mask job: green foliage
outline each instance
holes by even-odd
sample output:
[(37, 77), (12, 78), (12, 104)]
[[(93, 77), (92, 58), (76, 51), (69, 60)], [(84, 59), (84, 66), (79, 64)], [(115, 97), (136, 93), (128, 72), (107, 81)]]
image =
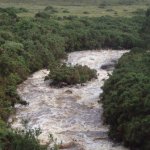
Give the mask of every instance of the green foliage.
[(39, 12), (35, 14), (35, 17), (38, 18), (43, 18), (45, 19), (48, 18), (46, 19), (50, 18), (50, 14), (49, 14), (46, 12)]
[(150, 7), (148, 10), (147, 8), (146, 14), (146, 18), (144, 23), (143, 24), (141, 31), (140, 31), (144, 41), (144, 44), (145, 48), (149, 49), (150, 47)]
[(0, 130), (0, 150), (45, 150), (47, 149), (47, 145), (43, 145), (43, 146), (40, 145), (38, 140), (37, 139), (38, 135), (39, 137), (40, 131), (39, 129), (24, 131), (25, 130), (19, 131), (19, 130), (14, 131), (8, 130), (5, 128), (4, 127), (0, 121), (0, 126), (1, 124), (3, 128), (4, 129)]
[(46, 19), (50, 18), (52, 14), (54, 14), (58, 12), (55, 8), (51, 6), (47, 6), (44, 10), (43, 12), (39, 12), (35, 14), (35, 17), (38, 18), (42, 18)]
[(24, 55), (24, 49), (23, 44), (10, 41), (7, 41), (2, 45), (1, 46), (3, 50), (2, 54), (0, 56), (0, 63), (1, 67), (0, 70), (0, 74), (3, 76), (7, 76), (11, 73), (16, 73), (16, 72), (21, 75), (23, 76), (21, 77), (25, 77), (26, 73), (27, 75), (28, 70), (26, 66), (24, 58), (21, 56)]
[[(57, 17), (53, 15), (54, 11), (56, 12), (53, 7), (47, 7), (43, 12), (39, 12), (34, 18), (21, 18), (17, 16), (18, 9), (14, 8), (1, 8), (0, 11), (0, 121), (7, 121), (10, 114), (13, 110), (14, 105), (17, 103), (25, 104), (25, 102), (21, 101), (16, 91), (17, 84), (26, 79), (29, 74), (37, 70), (50, 66), (66, 56), (66, 52), (89, 49), (113, 48), (116, 49), (128, 49), (139, 46), (149, 48), (149, 26), (149, 9), (147, 10), (146, 17), (140, 15), (132, 18), (117, 18), (106, 16), (105, 17), (93, 18), (85, 17), (79, 18), (75, 16), (61, 17)], [(120, 113), (115, 111), (116, 104), (109, 102), (113, 107), (111, 110), (105, 111), (106, 117), (107, 119), (107, 114), (115, 112), (116, 116), (124, 111), (126, 112), (132, 97), (134, 101), (130, 108), (134, 110), (133, 114), (129, 114), (123, 113), (123, 116), (116, 121), (112, 119), (115, 115), (112, 117), (108, 116), (114, 125), (112, 130), (118, 128), (119, 124), (121, 124), (119, 128), (120, 132), (118, 137), (125, 138), (126, 144), (130, 145), (133, 143), (137, 144), (133, 139), (131, 144), (125, 137), (127, 134), (122, 137), (123, 133), (129, 132), (123, 129), (123, 126), (120, 122), (125, 119), (129, 120), (136, 119), (131, 117), (137, 113), (136, 108), (141, 104), (139, 99), (143, 93), (147, 94), (149, 79), (146, 74), (149, 74), (149, 69), (142, 64), (145, 63), (149, 66), (149, 62), (148, 53), (142, 57), (137, 50), (134, 50), (132, 57), (125, 61), (131, 64), (119, 63), (121, 70), (119, 71), (124, 73), (120, 73), (124, 78), (115, 89), (119, 88), (125, 92), (123, 97), (127, 98), (131, 94), (135, 92), (138, 96), (129, 97), (127, 104), (123, 105), (125, 107), (119, 106), (121, 108)], [(69, 84), (83, 83), (95, 77), (95, 71), (84, 66), (66, 67), (65, 65), (51, 68), (52, 72), (50, 76), (56, 83), (65, 82)], [(7, 133), (10, 138), (10, 144), (14, 142), (13, 138), (20, 138), (22, 143), (24, 140), (26, 144), (31, 141), (24, 139), (25, 134), (16, 133)], [(128, 84), (128, 79), (133, 83), (137, 82), (131, 91), (127, 88)], [(148, 100), (145, 101), (142, 107), (144, 111), (149, 111), (148, 106)], [(128, 72), (127, 68), (131, 68), (135, 71), (124, 76), (125, 73)], [(130, 126), (130, 124), (124, 125), (128, 127), (129, 131), (136, 128)], [(113, 84), (117, 83), (117, 79), (121, 79), (118, 72), (117, 78)], [(144, 119), (142, 123), (137, 125), (141, 127), (147, 119)], [(113, 95), (112, 98), (115, 99), (116, 91), (113, 91)], [(2, 140), (3, 143), (7, 145), (8, 140)], [(125, 83), (124, 87), (120, 87), (122, 83)], [(128, 67), (123, 67), (120, 65), (128, 65)], [(143, 89), (142, 91), (138, 85), (140, 85)], [(129, 62), (131, 61), (136, 61), (136, 63)], [(126, 86), (127, 90), (122, 89)], [(113, 136), (116, 133), (111, 132)], [(118, 132), (116, 132), (117, 136)], [(136, 132), (134, 132), (135, 136)]]
[(110, 124), (110, 136), (114, 139), (125, 142), (124, 143), (128, 146), (132, 148), (137, 148), (140, 150), (148, 150), (150, 146), (149, 144), (150, 134), (149, 136), (150, 128), (150, 90), (149, 92), (150, 86), (150, 67), (149, 69), (150, 63), (150, 56), (149, 52), (138, 50), (137, 48), (129, 53), (124, 55), (119, 61), (113, 74), (106, 82), (103, 88), (104, 92), (102, 96), (102, 100), (104, 109), (104, 114), (106, 123)]
[(13, 39), (13, 34), (11, 32), (5, 31), (0, 31), (0, 44), (4, 44), (6, 40), (7, 41), (8, 39), (8, 41), (12, 41)]
[(56, 8), (55, 8), (51, 6), (47, 6), (44, 10), (48, 12), (49, 13), (57, 13), (57, 12)]
[(51, 85), (54, 85), (60, 87), (68, 85), (71, 85), (84, 83), (92, 79), (92, 78), (96, 78), (97, 77), (96, 74), (96, 70), (92, 69), (91, 69), (86, 66), (77, 65), (73, 67), (71, 66), (66, 66), (66, 64), (61, 64), (63, 65), (57, 64), (50, 66), (50, 73), (48, 77), (45, 78), (48, 79), (52, 79), (52, 81)]
[[(61, 5), (79, 5), (77, 6), (84, 5), (96, 5), (101, 4), (102, 6), (117, 5), (119, 4), (124, 5), (138, 4), (145, 3), (143, 4), (149, 3), (149, 0), (62, 0), (64, 1), (60, 0), (41, 0), (43, 1), (39, 0), (15, 0), (13, 1), (15, 4), (16, 3), (20, 3), (20, 2), (24, 3), (35, 4), (35, 3), (39, 4), (43, 4), (50, 5), (48, 4)], [(10, 0), (7, 0), (7, 3), (8, 2), (12, 2), (12, 1)], [(3, 2), (3, 1), (5, 2), (6, 0), (0, 0)]]
[(138, 15), (145, 15), (145, 10), (143, 9), (137, 9), (136, 11), (132, 12), (133, 14)]
[(69, 13), (69, 11), (67, 10), (63, 10), (63, 13)]
[(106, 17), (95, 18), (91, 18), (89, 19), (85, 17), (81, 18), (69, 17), (65, 19), (70, 20), (65, 24), (62, 35), (66, 37), (66, 51), (70, 52), (71, 51), (81, 50), (92, 49), (108, 48), (119, 49), (125, 49), (123, 48), (129, 49), (138, 45), (142, 42), (142, 41), (137, 31), (139, 30), (140, 25), (144, 19), (145, 18), (139, 17), (141, 18), (132, 18), (131, 20), (126, 18), (114, 18), (106, 16)]
[(28, 12), (28, 10), (24, 8), (20, 8), (10, 7), (8, 8), (0, 8), (0, 12), (3, 13), (1, 12), (5, 12), (9, 14), (14, 14), (19, 13)]

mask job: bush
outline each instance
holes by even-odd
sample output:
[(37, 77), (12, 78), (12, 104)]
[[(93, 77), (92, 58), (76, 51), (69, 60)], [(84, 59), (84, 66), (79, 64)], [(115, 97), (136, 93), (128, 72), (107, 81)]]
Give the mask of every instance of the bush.
[(10, 14), (13, 13), (14, 14), (19, 13), (28, 12), (28, 10), (24, 8), (17, 8), (13, 7), (10, 7), (6, 8), (0, 8), (0, 12), (2, 13), (5, 12)]
[(46, 150), (48, 146), (49, 145), (44, 145), (42, 147), (37, 139), (38, 135), (39, 137), (40, 131), (39, 129), (24, 131), (14, 131), (8, 130), (6, 127), (5, 129), (3, 124), (2, 128), (3, 127), (1, 130), (0, 128), (0, 149), (5, 150)]
[(55, 8), (51, 6), (47, 6), (44, 10), (45, 12), (53, 14), (53, 13), (57, 13), (58, 12)]
[(63, 10), (63, 13), (71, 13), (67, 10)]
[(91, 14), (89, 12), (85, 11), (84, 10), (83, 14)]
[(92, 79), (92, 78), (96, 78), (96, 71), (87, 67), (88, 66), (83, 66), (77, 65), (73, 67), (69, 66), (65, 66), (67, 65), (65, 64), (61, 65), (53, 66), (50, 68), (50, 73), (48, 77), (49, 78), (45, 77), (47, 78), (45, 79), (52, 79), (52, 81), (51, 85), (54, 85), (60, 87), (70, 85), (79, 84), (84, 83)]
[(45, 18), (50, 18), (50, 14), (49, 14), (46, 12), (39, 12), (35, 14), (35, 17), (38, 18), (42, 18), (47, 19)]
[(144, 42), (143, 46), (147, 49), (149, 49), (150, 47), (150, 7), (148, 10), (147, 8), (146, 14), (146, 18), (144, 22), (140, 32), (141, 32), (142, 37), (144, 41), (143, 44)]
[(129, 53), (124, 55), (119, 61), (113, 74), (105, 83), (103, 87), (102, 101), (103, 103), (105, 122), (110, 124), (110, 132), (109, 134), (111, 138), (118, 141), (122, 141), (128, 146), (133, 149), (146, 150), (150, 149), (150, 145), (149, 141), (150, 137), (149, 131), (150, 133), (150, 91), (149, 93), (150, 85), (150, 75), (149, 77), (150, 71), (149, 67), (150, 59), (150, 54), (146, 51), (142, 51), (142, 49), (137, 49), (137, 48)]

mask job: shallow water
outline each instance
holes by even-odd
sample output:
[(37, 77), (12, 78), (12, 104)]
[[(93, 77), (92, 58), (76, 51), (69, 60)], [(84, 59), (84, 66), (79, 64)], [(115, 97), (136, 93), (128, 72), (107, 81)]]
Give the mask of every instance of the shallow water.
[(77, 64), (90, 66), (89, 67), (97, 70), (98, 78), (91, 81), (87, 83), (83, 86), (77, 85), (70, 87), (59, 88), (50, 87), (48, 82), (44, 80), (45, 76), (50, 72), (44, 69), (39, 71), (35, 73), (31, 76), (24, 82), (18, 86), (18, 93), (24, 101), (30, 102), (28, 106), (16, 105), (16, 115), (10, 118), (10, 122), (12, 122), (12, 128), (23, 128), (22, 120), (27, 120), (27, 124), (26, 124), (28, 128), (36, 128), (40, 127), (42, 130), (42, 134), (38, 137), (42, 143), (46, 143), (48, 140), (48, 136), (51, 132), (57, 140), (58, 143), (73, 143), (69, 150), (124, 150), (126, 149), (120, 145), (116, 145), (109, 140), (107, 136), (108, 128), (107, 126), (103, 125), (102, 113), (103, 113), (102, 105), (98, 103), (99, 98), (99, 94), (102, 93), (101, 87), (106, 79), (108, 79), (108, 74), (112, 72), (113, 68), (108, 69), (110, 71), (101, 69), (101, 65), (112, 64), (122, 56), (126, 51), (100, 50), (102, 51), (82, 51), (70, 53), (68, 57), (67, 63), (73, 65)]

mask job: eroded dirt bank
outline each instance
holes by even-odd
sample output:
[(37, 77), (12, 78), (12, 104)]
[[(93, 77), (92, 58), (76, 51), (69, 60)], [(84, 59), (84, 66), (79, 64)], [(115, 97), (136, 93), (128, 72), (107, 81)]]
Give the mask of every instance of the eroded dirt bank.
[[(77, 64), (86, 65), (97, 70), (98, 78), (87, 83), (83, 86), (78, 85), (71, 87), (67, 87), (59, 89), (50, 87), (47, 82), (44, 82), (44, 77), (50, 72), (47, 70), (41, 70), (35, 73), (31, 76), (23, 83), (18, 87), (18, 92), (22, 99), (30, 103), (26, 106), (16, 105), (17, 110), (16, 115), (9, 120), (13, 120), (12, 127), (15, 128), (23, 128), (22, 120), (26, 120), (28, 128), (36, 128), (40, 127), (42, 129), (42, 133), (39, 138), (43, 143), (47, 141), (49, 133), (52, 133), (59, 143), (60, 142), (66, 144), (70, 143), (71, 147), (68, 149), (73, 150), (125, 150), (125, 148), (119, 145), (116, 145), (109, 140), (107, 136), (108, 127), (103, 125), (102, 113), (103, 111), (101, 104), (98, 104), (99, 94), (103, 92), (100, 87), (104, 84), (104, 80), (108, 78), (108, 73), (111, 73), (113, 69), (113, 65), (126, 51), (121, 51), (105, 50), (101, 51), (85, 51), (69, 53), (67, 62), (73, 65)], [(107, 69), (107, 65), (109, 66)]]

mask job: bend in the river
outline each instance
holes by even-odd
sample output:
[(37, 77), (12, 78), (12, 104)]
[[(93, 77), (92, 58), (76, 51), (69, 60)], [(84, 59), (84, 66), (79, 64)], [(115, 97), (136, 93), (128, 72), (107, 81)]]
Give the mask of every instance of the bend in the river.
[[(39, 137), (42, 143), (47, 142), (49, 133), (52, 133), (57, 140), (65, 144), (70, 144), (70, 150), (126, 150), (122, 145), (116, 145), (110, 141), (107, 135), (108, 130), (107, 126), (103, 125), (102, 113), (103, 113), (102, 105), (98, 103), (99, 98), (99, 94), (102, 93), (101, 87), (106, 79), (108, 78), (108, 73), (111, 73), (113, 69), (112, 66), (126, 51), (102, 50), (100, 51), (82, 51), (74, 52), (69, 54), (67, 62), (73, 65), (77, 64), (84, 65), (97, 70), (98, 78), (91, 81), (87, 83), (83, 86), (77, 85), (71, 87), (57, 88), (53, 88), (49, 86), (47, 82), (44, 81), (45, 76), (50, 72), (44, 69), (39, 71), (35, 73), (31, 76), (24, 82), (18, 86), (18, 92), (22, 99), (30, 103), (26, 106), (16, 105), (16, 115), (10, 120), (13, 120), (12, 125), (13, 128), (23, 128), (22, 120), (28, 120), (27, 124), (28, 128), (36, 128), (40, 127), (42, 129), (42, 133)], [(106, 67), (108, 64), (109, 68)]]

